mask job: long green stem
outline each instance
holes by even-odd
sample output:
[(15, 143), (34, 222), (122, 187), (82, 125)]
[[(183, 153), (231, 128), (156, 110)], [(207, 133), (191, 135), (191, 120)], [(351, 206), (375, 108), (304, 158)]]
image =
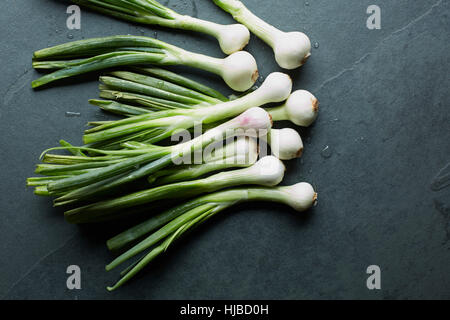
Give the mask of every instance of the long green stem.
[(163, 227), (141, 242), (132, 248), (115, 259), (109, 264), (106, 266), (106, 270), (111, 270), (117, 266), (122, 263), (157, 243), (169, 235), (174, 232), (183, 225), (193, 219), (204, 213), (218, 206), (214, 203), (208, 204), (201, 205), (193, 209), (188, 211), (180, 216), (174, 219)]
[(73, 66), (69, 66), (44, 76), (32, 82), (32, 87), (36, 88), (55, 81), (58, 80), (94, 71), (120, 66), (162, 62), (161, 61), (166, 57), (162, 54), (144, 53), (131, 53), (127, 52), (121, 55), (116, 55), (112, 57), (106, 56), (98, 56), (85, 63)]
[(136, 71), (136, 72), (156, 77), (156, 78), (167, 81), (180, 86), (186, 88), (193, 90), (194, 92), (198, 92), (210, 97), (223, 101), (229, 101), (226, 97), (219, 92), (211, 88), (191, 79), (182, 76), (178, 74), (164, 69), (158, 68), (138, 68), (136, 67), (132, 69)]
[(81, 57), (87, 52), (90, 55), (93, 50), (104, 49), (113, 49), (125, 47), (142, 47), (164, 49), (166, 44), (163, 42), (149, 37), (129, 36), (130, 35), (125, 36), (119, 35), (120, 36), (115, 36), (99, 38), (94, 38), (75, 41), (71, 42), (36, 51), (33, 55), (33, 60), (47, 60), (51, 59), (54, 60), (63, 57), (64, 59)]
[(204, 212), (182, 225), (170, 235), (165, 238), (167, 239), (159, 245), (153, 249), (141, 259), (134, 266), (132, 265), (129, 269), (127, 268), (122, 278), (112, 287), (106, 288), (110, 291), (113, 291), (121, 286), (129, 280), (155, 258), (162, 253), (166, 251), (169, 246), (176, 240), (184, 234), (185, 232), (210, 218), (227, 207), (222, 205), (214, 207), (208, 210), (204, 210)]
[(153, 216), (147, 220), (127, 230), (112, 238), (107, 241), (107, 245), (110, 250), (118, 250), (151, 232), (157, 229), (186, 212), (198, 206), (199, 206), (199, 201), (196, 199), (187, 202), (175, 207), (168, 210), (160, 214)]
[(153, 96), (159, 98), (170, 100), (181, 103), (195, 105), (200, 104), (204, 101), (205, 97), (191, 97), (174, 92), (179, 92), (183, 90), (181, 89), (170, 87), (165, 83), (161, 81), (159, 83), (148, 77), (143, 78), (138, 76), (137, 74), (122, 72), (115, 72), (111, 74), (116, 77), (104, 76), (100, 77), (100, 81), (111, 89), (120, 90), (146, 95)]
[[(118, 72), (112, 72), (111, 75), (119, 78), (150, 87), (154, 89), (159, 89), (158, 93), (162, 92), (171, 93), (175, 95), (173, 99), (171, 95), (167, 98), (173, 101), (183, 102), (185, 101), (179, 101), (176, 99), (180, 96), (187, 97), (194, 99), (193, 104), (198, 104), (204, 102), (213, 103), (217, 103), (221, 101), (221, 100), (202, 93), (171, 82), (163, 79), (131, 72), (116, 71)], [(158, 95), (152, 94), (150, 95), (158, 97)], [(166, 96), (161, 96), (159, 97), (163, 98)], [(129, 92), (130, 88), (127, 88)]]

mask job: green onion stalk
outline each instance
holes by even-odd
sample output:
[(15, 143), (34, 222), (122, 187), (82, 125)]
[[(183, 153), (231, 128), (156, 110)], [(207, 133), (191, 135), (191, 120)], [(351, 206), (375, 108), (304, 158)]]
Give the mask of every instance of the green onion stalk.
[(280, 67), (287, 69), (295, 69), (303, 65), (311, 55), (311, 44), (310, 40), (304, 33), (296, 31), (294, 32), (284, 32), (274, 27), (255, 15), (239, 0), (213, 0), (216, 5), (232, 15), (235, 20), (245, 25), (248, 29), (272, 48), (274, 52), (276, 60)]
[[(251, 185), (274, 186), (279, 184), (283, 179), (285, 168), (282, 162), (277, 158), (273, 156), (267, 156), (262, 158), (253, 165), (247, 168), (222, 172), (210, 176), (206, 178), (169, 184), (164, 185), (136, 192), (112, 199), (105, 200), (69, 210), (65, 212), (65, 217), (68, 222), (75, 223), (89, 223), (114, 219), (123, 216), (125, 209), (149, 204), (155, 201), (169, 199), (180, 198), (190, 198), (201, 194), (214, 192), (218, 190), (241, 185)], [(67, 202), (63, 197), (54, 201)]]
[(44, 154), (50, 150), (59, 149), (89, 151), (104, 154), (105, 160), (100, 156), (97, 161), (77, 164), (62, 167), (60, 174), (66, 174), (73, 170), (89, 170), (79, 174), (51, 181), (47, 184), (39, 188), (40, 192), (59, 197), (55, 204), (61, 205), (73, 203), (82, 200), (89, 200), (94, 197), (106, 195), (120, 187), (138, 179), (146, 177), (175, 163), (215, 142), (223, 140), (226, 135), (227, 140), (233, 136), (246, 136), (257, 137), (264, 134), (271, 128), (272, 122), (269, 114), (263, 108), (255, 107), (244, 112), (238, 116), (206, 132), (200, 136), (184, 143), (171, 146), (151, 146), (134, 150), (128, 149), (108, 151), (83, 147), (66, 146), (47, 150)]
[(215, 58), (200, 54), (190, 52), (159, 40), (148, 37), (125, 35), (90, 39), (75, 41), (36, 51), (33, 56), (33, 69), (56, 70), (32, 82), (32, 87), (37, 88), (58, 80), (105, 69), (122, 66), (153, 64), (158, 65), (184, 65), (200, 69), (217, 74), (235, 91), (245, 91), (252, 87), (258, 77), (258, 71), (256, 62), (252, 55), (244, 51), (238, 51), (223, 59)]
[(241, 50), (248, 44), (250, 37), (250, 32), (245, 26), (241, 24), (223, 25), (203, 20), (186, 15), (182, 15), (153, 0), (72, 0), (72, 2), (99, 12), (116, 18), (141, 24), (154, 25), (191, 31), (200, 32), (214, 37), (217, 39), (222, 50), (226, 54), (231, 54)]
[[(189, 108), (212, 105), (228, 101), (221, 93), (205, 87), (195, 86), (204, 91), (205, 93), (191, 89), (163, 79), (158, 75), (155, 77), (130, 72), (118, 71), (112, 72), (107, 76), (100, 77), (100, 96), (107, 99), (127, 101), (128, 98), (136, 104), (147, 108), (146, 112), (167, 110), (179, 108)], [(147, 68), (146, 72), (164, 71), (161, 69)], [(132, 109), (131, 113), (135, 115), (143, 113), (138, 109)], [(125, 92), (121, 92), (122, 89), (128, 90)]]
[(119, 256), (106, 266), (107, 271), (111, 270), (125, 262), (141, 254), (135, 262), (121, 272), (121, 279), (114, 285), (107, 289), (111, 291), (117, 289), (132, 278), (155, 258), (166, 251), (168, 247), (188, 231), (222, 211), (236, 204), (248, 201), (270, 201), (285, 204), (298, 211), (304, 211), (311, 207), (317, 200), (317, 195), (311, 185), (303, 182), (290, 186), (272, 187), (268, 188), (260, 187), (231, 189), (202, 196), (171, 209), (149, 219), (135, 226), (108, 240), (107, 245), (110, 250), (117, 250), (125, 247), (137, 240), (144, 239)]

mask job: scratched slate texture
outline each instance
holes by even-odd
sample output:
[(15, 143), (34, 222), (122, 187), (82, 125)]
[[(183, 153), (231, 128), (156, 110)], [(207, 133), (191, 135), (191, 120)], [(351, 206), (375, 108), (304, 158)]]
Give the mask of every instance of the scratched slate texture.
[[(49, 200), (35, 197), (25, 186), (26, 177), (31, 176), (41, 150), (56, 145), (61, 137), (77, 144), (87, 121), (111, 119), (109, 115), (90, 107), (86, 100), (97, 96), (97, 83), (95, 74), (71, 85), (56, 85), (45, 90), (33, 91), (29, 82), (39, 76), (31, 67), (31, 54), (35, 50), (75, 39), (121, 34), (154, 36), (187, 49), (219, 57), (223, 56), (214, 40), (200, 35), (135, 25), (83, 10), (81, 30), (68, 30), (65, 24), (68, 1), (46, 0), (2, 0), (0, 4), (1, 33), (0, 120), (1, 169), (0, 174), (0, 297), (4, 299), (415, 299), (450, 298), (450, 210), (449, 33), (449, 1), (315, 0), (244, 1), (255, 13), (283, 30), (299, 30), (308, 33), (314, 45), (311, 58), (304, 67), (291, 73), (296, 87), (311, 90), (321, 101), (320, 115), (314, 127), (300, 130), (306, 145), (303, 158), (287, 163), (288, 171), (284, 183), (289, 184), (304, 180), (312, 183), (319, 193), (319, 205), (305, 214), (298, 214), (280, 205), (266, 204), (243, 205), (225, 212), (191, 234), (134, 280), (116, 292), (108, 293), (104, 288), (117, 280), (118, 274), (104, 272), (104, 265), (113, 258), (104, 245), (106, 239), (125, 228), (116, 224), (77, 227), (64, 222), (61, 210), (53, 209)], [(222, 23), (231, 23), (233, 19), (208, 0), (172, 0), (163, 2), (177, 11)], [(253, 36), (248, 49), (256, 57), (262, 76), (278, 69), (269, 48)], [(175, 68), (226, 93), (231, 93), (217, 77), (199, 71)], [(66, 267), (77, 264), (81, 269), (82, 290), (66, 289)], [(371, 3), (381, 6), (381, 30), (368, 30), (366, 9)], [(381, 269), (381, 290), (368, 291), (366, 267), (377, 264)], [(66, 112), (79, 112), (79, 117), (67, 117)]]

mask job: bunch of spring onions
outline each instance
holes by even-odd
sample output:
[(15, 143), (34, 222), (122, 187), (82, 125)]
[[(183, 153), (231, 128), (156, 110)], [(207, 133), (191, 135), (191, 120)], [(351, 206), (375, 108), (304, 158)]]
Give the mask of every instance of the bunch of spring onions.
[[(99, 157), (59, 156), (46, 153), (43, 160), (51, 164), (40, 164), (35, 172), (49, 176), (46, 178), (30, 178), (28, 184), (36, 187), (36, 193), (42, 195), (51, 195), (45, 183), (67, 178), (73, 173), (80, 174), (123, 161), (127, 157), (152, 152), (171, 152), (174, 147), (159, 147), (155, 145), (136, 141), (143, 138), (149, 139), (154, 142), (170, 135), (183, 128), (173, 120), (168, 132), (161, 134), (161, 127), (148, 131), (138, 122), (132, 121), (131, 129), (138, 130), (130, 135), (120, 136), (118, 140), (105, 139), (111, 144), (105, 146), (110, 149), (114, 146), (126, 149), (124, 150), (107, 150), (103, 144), (103, 150), (95, 149), (90, 145), (83, 149), (103, 156)], [(227, 100), (224, 96), (212, 89), (189, 79), (161, 69), (144, 69), (148, 73), (152, 73), (154, 77), (124, 72), (113, 73), (129, 79), (140, 81), (134, 82), (117, 78), (107, 82), (111, 86), (103, 90), (124, 88), (124, 83), (128, 84), (128, 90), (159, 96), (159, 98), (141, 95), (140, 97), (147, 100), (147, 106), (172, 112), (187, 111), (191, 112), (200, 106), (205, 107), (203, 110), (211, 109), (210, 114), (216, 116), (218, 105), (222, 110), (231, 111), (223, 106), (222, 101)], [(291, 118), (297, 123), (307, 125), (315, 119), (317, 111), (317, 101), (312, 95), (305, 91), (298, 91), (300, 98), (296, 98), (297, 94), (292, 94), (286, 103), (282, 106), (269, 109), (272, 119), (279, 120)], [(267, 139), (272, 148), (273, 153), (280, 159), (290, 159), (300, 156), (303, 149), (303, 143), (297, 132), (292, 129), (286, 128), (281, 130), (271, 129)], [(76, 202), (100, 193), (106, 186), (99, 188), (95, 186), (62, 194), (55, 201), (55, 205), (62, 205)], [(124, 105), (111, 101), (95, 101), (95, 103), (110, 111), (123, 114), (140, 111), (144, 115), (149, 115), (156, 119), (155, 113), (148, 108), (141, 108)], [(225, 166), (231, 167), (236, 164), (232, 161), (223, 164), (212, 161), (200, 166), (187, 168), (190, 174), (196, 173), (196, 177), (215, 171)], [(290, 79), (283, 74), (271, 74), (265, 83), (281, 84), (279, 79), (283, 79), (290, 90)], [(161, 172), (172, 172), (172, 178), (186, 176), (169, 169)], [(93, 128), (112, 127), (112, 123), (107, 122)], [(227, 102), (239, 107), (239, 99)], [(124, 96), (124, 93), (111, 92), (114, 97)], [(92, 221), (90, 215), (88, 220), (71, 220), (81, 222)], [(223, 118), (228, 118), (229, 114), (223, 114)], [(260, 92), (264, 89), (264, 85), (258, 89)], [(250, 106), (244, 104), (243, 110)], [(177, 166), (176, 171), (180, 171), (181, 167)], [(206, 122), (204, 117), (198, 120)], [(162, 181), (169, 181), (167, 177)], [(244, 96), (241, 100), (247, 101)], [(120, 128), (119, 133), (124, 132)], [(59, 195), (53, 192), (52, 195)]]
[[(116, 71), (102, 78), (101, 96), (119, 101), (95, 100), (91, 102), (107, 110), (126, 116), (126, 119), (110, 122), (93, 123), (95, 133), (100, 128), (115, 128), (117, 123), (128, 126), (132, 133), (123, 134), (123, 127), (115, 131), (120, 133), (107, 148), (75, 147), (63, 141), (61, 149), (72, 151), (73, 156), (53, 155), (45, 152), (43, 157), (45, 164), (39, 164), (36, 172), (48, 177), (28, 178), (28, 185), (36, 187), (36, 194), (56, 197), (54, 206), (71, 205), (72, 209), (65, 211), (66, 220), (72, 223), (90, 223), (125, 217), (136, 207), (146, 207), (154, 201), (177, 198), (182, 199), (242, 185), (276, 186), (284, 177), (284, 164), (274, 156), (264, 157), (255, 163), (258, 153), (255, 137), (264, 137), (280, 159), (291, 159), (300, 155), (303, 145), (297, 131), (290, 129), (275, 130), (271, 128), (272, 120), (290, 119), (299, 124), (310, 125), (317, 115), (317, 100), (306, 91), (297, 91), (289, 95), (292, 85), (289, 77), (280, 73), (271, 74), (260, 88), (235, 100), (229, 100), (215, 90), (162, 69), (136, 69), (140, 72)], [(115, 250), (134, 242), (157, 228), (161, 229), (116, 259), (108, 269), (145, 251), (150, 250), (142, 259), (132, 265), (123, 272), (123, 278), (111, 289), (116, 288), (128, 280), (183, 233), (212, 215), (240, 201), (257, 200), (257, 196), (243, 197), (242, 189), (232, 189), (194, 200), (159, 215), (115, 237), (108, 242), (110, 249)], [(187, 142), (168, 146), (159, 146), (136, 138), (144, 136), (153, 139), (146, 126), (153, 121), (163, 119), (159, 126), (149, 127), (158, 132), (153, 141), (158, 141), (190, 126), (179, 126), (175, 120), (181, 116), (185, 118), (191, 117), (189, 124), (193, 124), (197, 121), (207, 122), (211, 126), (201, 136)], [(123, 188), (130, 183), (146, 177), (150, 186), (130, 193)], [(174, 165), (177, 160), (189, 158), (199, 150), (202, 154), (202, 164)], [(281, 187), (270, 192), (266, 189), (247, 189), (275, 195), (272, 201), (285, 202), (285, 188)], [(224, 199), (228, 199), (228, 194), (234, 196), (233, 200), (192, 208), (196, 203), (225, 195)], [(289, 97), (283, 105), (265, 110), (252, 105), (262, 105), (269, 101), (280, 101)], [(217, 142), (230, 137), (229, 129), (241, 137), (224, 146)], [(217, 113), (222, 112), (221, 119), (228, 119), (231, 114), (245, 111), (240, 116), (226, 122), (220, 121)], [(314, 191), (302, 207), (297, 205), (297, 209), (304, 209), (316, 200)], [(209, 173), (237, 167), (244, 168), (219, 173), (204, 177)], [(134, 106), (121, 104), (122, 99), (134, 102)], [(259, 134), (257, 130), (266, 130), (265, 134)], [(272, 87), (276, 94), (268, 92)], [(207, 149), (216, 151), (212, 155)]]
[[(114, 74), (122, 77), (135, 78), (131, 81), (112, 77), (102, 77), (101, 93), (102, 97), (116, 98), (121, 101), (124, 99), (146, 105), (142, 107), (131, 106), (112, 101), (92, 100), (91, 103), (95, 104), (106, 110), (125, 115), (135, 115), (122, 120), (100, 123), (91, 123), (97, 126), (86, 131), (83, 139), (87, 145), (107, 147), (117, 145), (117, 141), (125, 142), (131, 139), (153, 144), (166, 138), (181, 130), (188, 130), (201, 123), (202, 127), (213, 126), (252, 107), (259, 106), (269, 103), (287, 101), (280, 106), (267, 109), (273, 120), (290, 120), (296, 124), (306, 126), (312, 123), (317, 116), (318, 104), (317, 99), (307, 91), (301, 90), (291, 93), (292, 81), (285, 73), (271, 73), (259, 88), (252, 92), (236, 99), (224, 102), (210, 102), (194, 100), (192, 105), (180, 101), (192, 98), (200, 93), (188, 88), (180, 88), (158, 79), (127, 72), (119, 72)], [(302, 149), (302, 145), (298, 145), (293, 154), (297, 154)], [(291, 140), (300, 143), (301, 140), (297, 133), (297, 138)], [(152, 111), (158, 109), (158, 105), (162, 105), (162, 111)], [(285, 130), (285, 133), (296, 134), (291, 130)], [(128, 90), (129, 92), (117, 91), (119, 90)]]
[(181, 15), (157, 2), (152, 0), (72, 0), (72, 2), (111, 16), (124, 20), (151, 25), (157, 25), (165, 27), (200, 32), (215, 37), (224, 53), (228, 55), (241, 50), (248, 44), (250, 37), (249, 31), (245, 26), (241, 24), (223, 25), (199, 19), (186, 15)]
[(213, 0), (216, 5), (232, 15), (235, 20), (245, 25), (253, 33), (273, 48), (276, 60), (280, 67), (287, 69), (295, 69), (303, 65), (310, 56), (311, 47), (311, 43), (308, 37), (303, 32), (283, 32), (272, 26), (253, 14), (240, 0)]
[(32, 82), (32, 87), (36, 88), (58, 80), (105, 69), (122, 66), (151, 64), (160, 65), (185, 65), (211, 72), (220, 76), (235, 91), (245, 91), (252, 87), (258, 77), (258, 71), (256, 62), (252, 55), (244, 51), (238, 51), (223, 59), (215, 58), (200, 54), (190, 52), (159, 40), (148, 37), (125, 35), (75, 41), (36, 51), (33, 56), (33, 69), (57, 70)]
[[(261, 135), (266, 135), (272, 124), (270, 116), (263, 108), (255, 107), (244, 112), (240, 115), (207, 131), (203, 134), (187, 142), (170, 146), (147, 145), (142, 148), (133, 149), (105, 150), (82, 147), (66, 146), (53, 149), (67, 149), (73, 152), (91, 152), (102, 155), (93, 157), (78, 156), (76, 160), (82, 162), (72, 165), (60, 165), (56, 167), (47, 168), (47, 175), (51, 171), (58, 179), (49, 179), (48, 183), (38, 185), (40, 194), (52, 196), (56, 196), (55, 205), (64, 205), (90, 201), (94, 198), (107, 196), (112, 192), (121, 190), (131, 182), (144, 178), (185, 158), (213, 143), (236, 136), (247, 136), (257, 138)], [(46, 169), (41, 166), (38, 170)]]
[(128, 281), (155, 258), (166, 251), (168, 247), (188, 231), (222, 211), (236, 204), (247, 201), (271, 201), (285, 204), (298, 211), (304, 211), (311, 207), (317, 200), (317, 195), (311, 185), (303, 182), (291, 186), (258, 188), (251, 187), (247, 188), (231, 189), (199, 197), (151, 218), (138, 225), (127, 230), (108, 241), (108, 247), (112, 250), (120, 249), (139, 239), (144, 239), (119, 256), (106, 266), (106, 270), (111, 270), (132, 258), (138, 256), (136, 260), (127, 267), (120, 273), (122, 277), (114, 286), (107, 288), (111, 291), (116, 289)]
[[(179, 109), (196, 109), (202, 107), (210, 107), (211, 112), (215, 112), (213, 107), (229, 100), (216, 91), (184, 77), (178, 76), (166, 70), (151, 68), (144, 68), (131, 71), (114, 71), (105, 76), (100, 77), (100, 97), (111, 100), (91, 100), (91, 103), (98, 106), (104, 110), (129, 117), (150, 114), (156, 111)], [(312, 124), (318, 115), (318, 101), (312, 94), (305, 90), (298, 90), (290, 94), (284, 105), (266, 109), (274, 121), (289, 120), (298, 125), (307, 127)], [(269, 132), (268, 142), (274, 155), (283, 160), (289, 160), (300, 156), (303, 149), (303, 145), (300, 135), (293, 129), (286, 128), (281, 130), (273, 129)], [(267, 91), (269, 86), (275, 86), (278, 77), (284, 77), (280, 74), (271, 74), (259, 91)], [(152, 143), (156, 142), (162, 131), (157, 131), (153, 136), (143, 135), (134, 139), (144, 143), (148, 141)], [(110, 126), (118, 122), (94, 123), (94, 124)], [(175, 130), (176, 124), (172, 123), (171, 129)], [(206, 123), (203, 119), (202, 126)], [(177, 127), (182, 130), (185, 127)]]
[[(92, 121), (83, 136), (84, 146), (75, 146), (61, 139), (60, 146), (44, 151), (35, 172), (42, 176), (27, 179), (27, 185), (35, 188), (35, 195), (54, 197), (53, 206), (68, 206), (64, 216), (70, 223), (92, 223), (127, 217), (136, 211), (153, 212), (161, 201), (180, 200), (186, 201), (156, 215), (108, 240), (107, 245), (112, 252), (131, 247), (105, 267), (109, 271), (131, 259), (131, 264), (122, 271), (120, 280), (107, 290), (113, 290), (123, 285), (188, 231), (235, 204), (247, 201), (269, 201), (283, 203), (298, 211), (308, 210), (316, 201), (317, 195), (312, 186), (304, 182), (289, 186), (277, 186), (283, 179), (286, 170), (283, 161), (302, 156), (303, 142), (298, 132), (290, 128), (272, 129), (273, 121), (288, 120), (299, 126), (309, 126), (316, 120), (319, 101), (305, 89), (292, 92), (292, 80), (288, 75), (278, 72), (271, 73), (259, 88), (252, 88), (258, 76), (256, 61), (251, 54), (241, 51), (248, 43), (251, 31), (274, 48), (276, 61), (282, 68), (291, 69), (301, 66), (310, 55), (310, 40), (301, 32), (284, 33), (252, 14), (239, 0), (212, 0), (242, 24), (222, 25), (179, 14), (154, 0), (71, 0), (76, 3), (113, 17), (139, 23), (201, 32), (215, 37), (228, 57), (220, 59), (191, 52), (152, 38), (140, 36), (115, 36), (76, 41), (37, 51), (33, 55), (33, 68), (54, 71), (32, 82), (32, 87), (37, 88), (62, 79), (105, 69), (110, 71), (100, 77), (100, 99), (89, 101), (104, 110), (124, 117), (118, 121)], [(145, 66), (150, 65), (185, 65), (217, 74), (234, 90), (247, 93), (235, 98), (228, 98), (214, 89), (166, 70)], [(71, 155), (51, 154), (55, 150), (67, 150)], [(264, 104), (283, 103), (278, 106), (263, 109)], [(273, 155), (266, 155), (265, 145), (269, 145)], [(179, 143), (167, 143), (169, 138)]]

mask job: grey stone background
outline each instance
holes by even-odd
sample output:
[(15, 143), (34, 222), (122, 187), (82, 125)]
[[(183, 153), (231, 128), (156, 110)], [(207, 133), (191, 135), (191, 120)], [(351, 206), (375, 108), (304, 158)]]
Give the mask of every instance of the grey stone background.
[[(83, 10), (80, 30), (67, 30), (66, 25), (68, 1), (46, 0), (2, 0), (0, 4), (1, 34), (0, 59), (0, 143), (1, 147), (0, 194), (0, 297), (5, 299), (383, 299), (450, 298), (450, 209), (449, 42), (449, 1), (441, 0), (338, 0), (246, 0), (247, 7), (280, 29), (305, 31), (319, 48), (312, 48), (312, 57), (302, 69), (290, 73), (295, 80), (295, 87), (311, 90), (321, 101), (319, 119), (313, 127), (301, 131), (306, 146), (303, 158), (288, 163), (288, 172), (284, 183), (289, 184), (304, 180), (312, 183), (319, 192), (319, 205), (305, 214), (297, 214), (285, 207), (272, 204), (252, 204), (235, 207), (201, 227), (149, 267), (143, 274), (116, 292), (108, 293), (104, 288), (117, 280), (118, 274), (104, 272), (104, 266), (114, 257), (106, 250), (105, 239), (124, 229), (123, 225), (74, 226), (65, 222), (61, 211), (52, 208), (50, 200), (36, 197), (25, 186), (25, 179), (32, 175), (40, 152), (55, 145), (62, 138), (79, 145), (86, 121), (112, 118), (87, 104), (87, 100), (97, 96), (97, 75), (92, 75), (70, 85), (56, 85), (45, 90), (33, 91), (29, 83), (39, 75), (31, 67), (31, 55), (34, 50), (78, 39), (119, 34), (154, 36), (187, 49), (219, 57), (223, 56), (214, 40), (200, 35), (135, 25)], [(232, 18), (208, 0), (173, 0), (162, 2), (177, 11), (222, 23), (232, 23)], [(277, 69), (270, 48), (253, 36), (247, 49), (256, 57), (263, 77)], [(66, 289), (66, 267), (73, 264), (80, 265), (82, 273), (82, 290)], [(227, 93), (231, 93), (216, 76), (188, 69), (174, 68)], [(371, 291), (366, 288), (366, 268), (373, 263), (381, 267), (382, 289)], [(366, 8), (372, 4), (380, 5), (382, 12), (382, 30), (368, 30)], [(66, 111), (82, 113), (80, 117), (66, 117)]]

